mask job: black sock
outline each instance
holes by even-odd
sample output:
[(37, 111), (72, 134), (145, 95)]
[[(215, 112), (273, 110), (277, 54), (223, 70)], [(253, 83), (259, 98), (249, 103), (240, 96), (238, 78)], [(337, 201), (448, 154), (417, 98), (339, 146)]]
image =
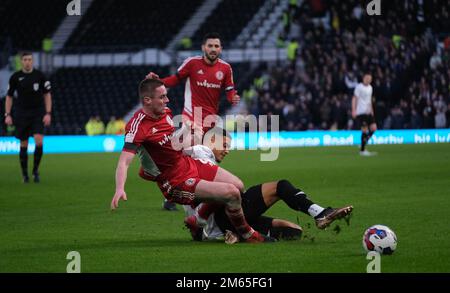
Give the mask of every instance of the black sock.
[(34, 159), (33, 174), (39, 173), (38, 172), (39, 165), (43, 154), (43, 146), (36, 146), (35, 148), (34, 155)]
[(366, 142), (368, 142), (374, 133), (376, 131), (369, 131)]
[(366, 144), (368, 140), (368, 133), (364, 132), (363, 131), (361, 138), (361, 151), (364, 151), (365, 149)]
[(290, 208), (295, 210), (300, 211), (308, 215), (309, 215), (308, 210), (311, 205), (314, 204), (307, 196), (304, 192), (299, 189), (295, 188), (289, 181), (285, 180), (280, 180), (277, 185), (277, 194)]
[(23, 176), (28, 176), (28, 160), (27, 147), (20, 147), (20, 154), (19, 152), (20, 163), (22, 171)]

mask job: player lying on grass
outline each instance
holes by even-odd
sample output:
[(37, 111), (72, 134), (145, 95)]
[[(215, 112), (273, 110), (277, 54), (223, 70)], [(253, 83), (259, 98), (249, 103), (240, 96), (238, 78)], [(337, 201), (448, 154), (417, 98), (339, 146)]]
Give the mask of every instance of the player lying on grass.
[[(319, 229), (324, 229), (337, 219), (350, 215), (354, 207), (348, 206), (340, 208), (324, 208), (312, 202), (303, 191), (295, 187), (288, 180), (278, 180), (280, 181), (269, 182), (253, 186), (241, 195), (243, 211), (247, 221), (254, 229), (263, 234), (278, 239), (299, 239), (303, 229), (296, 224), (285, 220), (268, 217), (263, 214), (281, 199), (293, 210), (300, 211), (314, 218), (316, 225)], [(205, 219), (201, 214), (203, 204), (199, 204), (195, 209), (190, 206), (184, 206), (187, 216), (185, 223), (190, 230), (194, 240), (198, 241), (209, 239), (224, 239), (228, 243), (234, 243), (240, 240), (227, 218), (223, 207), (217, 207), (215, 212)], [(227, 132), (216, 126), (205, 134), (204, 145), (196, 145), (183, 152), (198, 160), (206, 161), (212, 164), (220, 163), (229, 152), (229, 148), (231, 144), (231, 138)]]
[[(125, 143), (117, 165), (116, 174), (116, 190), (111, 202), (111, 209), (116, 209), (120, 200), (127, 200), (125, 189), (128, 168), (137, 153), (141, 162), (141, 177), (148, 180), (156, 181), (164, 196), (169, 200), (176, 203), (190, 205), (195, 201), (200, 202), (207, 201), (224, 205), (226, 214), (240, 236), (252, 243), (264, 242), (269, 239), (263, 236), (248, 225), (242, 212), (240, 192), (244, 187), (241, 180), (226, 170), (208, 162), (193, 159), (183, 154), (181, 149), (175, 149), (172, 138), (178, 135), (174, 127), (171, 112), (166, 106), (169, 101), (166, 89), (162, 81), (153, 79), (146, 79), (139, 84), (139, 94), (142, 104), (142, 108), (136, 112), (126, 126)], [(190, 128), (186, 128), (188, 133), (192, 132)]]

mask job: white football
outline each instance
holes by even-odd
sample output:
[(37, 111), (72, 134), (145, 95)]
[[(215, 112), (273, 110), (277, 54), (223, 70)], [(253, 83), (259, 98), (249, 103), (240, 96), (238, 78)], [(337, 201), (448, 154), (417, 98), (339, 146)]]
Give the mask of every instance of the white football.
[(365, 250), (368, 251), (375, 251), (381, 254), (392, 254), (395, 250), (397, 246), (397, 238), (395, 233), (388, 227), (384, 225), (373, 225), (364, 232), (362, 243)]

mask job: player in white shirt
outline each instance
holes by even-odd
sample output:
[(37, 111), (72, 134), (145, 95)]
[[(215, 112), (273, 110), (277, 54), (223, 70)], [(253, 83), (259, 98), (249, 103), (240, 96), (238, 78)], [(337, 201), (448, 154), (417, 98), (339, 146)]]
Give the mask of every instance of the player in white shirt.
[[(302, 233), (302, 228), (296, 224), (285, 220), (267, 217), (263, 215), (270, 207), (281, 199), (291, 208), (297, 211), (300, 211), (314, 218), (318, 229), (324, 229), (331, 224), (334, 220), (342, 218), (349, 215), (354, 207), (348, 206), (341, 208), (324, 208), (312, 202), (303, 191), (295, 187), (288, 180), (278, 180), (280, 181), (268, 182), (250, 187), (246, 192), (242, 194), (242, 205), (245, 217), (254, 229), (265, 235), (278, 239), (282, 238), (287, 240), (300, 238)], [(204, 160), (213, 164), (220, 163), (229, 152), (231, 141), (231, 137), (221, 128), (215, 126), (209, 133), (214, 132), (214, 136), (204, 136), (212, 139), (203, 142), (207, 145), (196, 145), (184, 151), (186, 155), (190, 155), (194, 159)], [(202, 228), (195, 233), (191, 232), (193, 239), (199, 241), (203, 240), (224, 239), (226, 243), (234, 243), (239, 241), (239, 237), (234, 233), (234, 229), (228, 219), (223, 207), (219, 207), (214, 213), (209, 216)], [(188, 217), (198, 217), (198, 212), (202, 204), (201, 204), (194, 209), (190, 206), (183, 206)], [(222, 136), (222, 140), (216, 138)]]
[(366, 146), (373, 134), (377, 130), (377, 126), (374, 119), (374, 114), (372, 102), (373, 98), (373, 89), (371, 85), (372, 80), (372, 76), (369, 72), (363, 75), (363, 82), (357, 85), (354, 91), (354, 95), (352, 99), (352, 117), (356, 120), (362, 131), (361, 142), (360, 154), (364, 156), (369, 156), (377, 153), (372, 153), (366, 150)]

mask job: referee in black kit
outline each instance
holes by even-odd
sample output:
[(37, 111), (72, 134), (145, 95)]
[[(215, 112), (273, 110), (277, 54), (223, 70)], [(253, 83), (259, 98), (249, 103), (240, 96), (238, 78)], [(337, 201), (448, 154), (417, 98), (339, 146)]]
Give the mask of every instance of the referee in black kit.
[[(28, 138), (33, 134), (35, 142), (33, 174), (34, 182), (38, 183), (40, 181), (38, 169), (43, 153), (43, 140), (44, 126), (49, 126), (51, 122), (51, 114), (52, 102), (50, 90), (51, 88), (50, 81), (48, 81), (42, 72), (33, 68), (33, 58), (31, 53), (27, 52), (21, 54), (21, 58), (22, 70), (16, 72), (10, 77), (8, 90), (5, 103), (5, 125), (15, 125), (16, 129), (15, 135), (20, 141), (20, 163), (22, 170), (23, 180), (24, 184), (29, 182), (28, 169), (28, 156), (27, 152), (28, 144)], [(15, 102), (15, 114), (13, 119), (11, 112), (15, 92), (17, 92), (17, 98)]]

